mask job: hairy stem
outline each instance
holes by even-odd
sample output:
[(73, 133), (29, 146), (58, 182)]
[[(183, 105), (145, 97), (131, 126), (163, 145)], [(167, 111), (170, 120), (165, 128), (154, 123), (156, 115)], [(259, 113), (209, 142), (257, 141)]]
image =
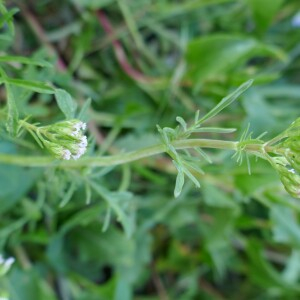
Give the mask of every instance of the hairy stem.
[[(0, 162), (2, 163), (33, 167), (46, 167), (51, 166), (70, 167), (74, 168), (79, 167), (86, 167), (90, 166), (97, 167), (117, 165), (123, 164), (166, 152), (166, 146), (163, 144), (156, 145), (129, 152), (121, 153), (116, 155), (95, 157), (97, 156), (89, 157), (85, 157), (79, 160), (65, 161), (60, 161), (48, 156), (22, 156), (7, 154), (0, 154)], [(239, 142), (207, 139), (188, 139), (184, 140), (175, 141), (171, 144), (178, 150), (198, 147), (230, 150), (237, 151)], [(272, 152), (272, 147), (264, 148), (262, 144), (248, 144), (243, 149), (243, 151), (259, 155), (265, 151)]]

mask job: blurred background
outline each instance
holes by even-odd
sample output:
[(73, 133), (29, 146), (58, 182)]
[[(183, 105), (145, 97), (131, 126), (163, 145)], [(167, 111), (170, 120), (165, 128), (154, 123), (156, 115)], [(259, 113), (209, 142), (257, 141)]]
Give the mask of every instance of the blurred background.
[[(300, 299), (300, 246), (299, 203), (286, 193), (275, 171), (264, 161), (251, 159), (251, 176), (245, 163), (239, 165), (230, 151), (207, 151), (214, 163), (201, 162), (205, 174), (200, 176), (201, 189), (196, 189), (192, 183), (187, 183), (180, 197), (173, 198), (176, 170), (165, 154), (117, 167), (101, 168), (31, 168), (0, 164), (0, 247), (4, 257), (14, 257), (16, 261), (1, 279), (1, 287), (10, 300), (131, 300), (143, 300)], [(44, 59), (54, 65), (53, 69), (13, 63), (6, 67), (10, 77), (47, 82), (66, 90), (76, 99), (83, 116), (89, 123), (88, 132), (90, 143), (89, 155), (108, 155), (136, 149), (160, 142), (155, 125), (174, 127), (176, 115), (192, 122), (197, 109), (203, 115), (240, 84), (252, 78), (255, 84), (234, 103), (206, 125), (237, 128), (237, 132), (226, 135), (206, 134), (201, 137), (238, 140), (249, 123), (254, 136), (267, 132), (265, 139), (271, 138), (283, 130), (300, 115), (300, 2), (296, 0), (98, 0), (35, 0), (8, 1), (3, 2), (9, 13), (1, 9), (0, 53)], [(48, 124), (64, 118), (51, 95), (19, 88), (17, 105), (21, 117), (31, 116), (33, 121)], [(41, 155), (42, 151), (28, 135), (21, 140), (8, 137), (5, 128), (5, 91), (0, 87), (0, 152), (21, 155)], [(98, 188), (90, 189), (90, 180), (97, 184)]]

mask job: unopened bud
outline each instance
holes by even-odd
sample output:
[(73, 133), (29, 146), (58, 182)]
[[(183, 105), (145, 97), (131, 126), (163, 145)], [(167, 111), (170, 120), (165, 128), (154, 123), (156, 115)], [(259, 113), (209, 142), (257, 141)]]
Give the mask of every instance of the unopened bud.
[(300, 198), (300, 177), (296, 171), (295, 169), (280, 165), (277, 165), (276, 168), (280, 176), (280, 180), (281, 180), (287, 192), (296, 198)]

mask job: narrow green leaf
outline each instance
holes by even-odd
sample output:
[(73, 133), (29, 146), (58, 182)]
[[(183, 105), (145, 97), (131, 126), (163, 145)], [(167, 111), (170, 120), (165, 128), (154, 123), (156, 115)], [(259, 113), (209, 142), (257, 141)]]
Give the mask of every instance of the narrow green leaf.
[(91, 103), (91, 98), (88, 98), (84, 103), (82, 107), (81, 108), (80, 112), (78, 114), (77, 118), (82, 121), (87, 122), (89, 118), (88, 115), (88, 111), (90, 107)]
[(181, 193), (184, 183), (184, 174), (182, 170), (180, 169), (179, 168), (178, 173), (176, 179), (176, 181), (174, 191), (174, 196), (177, 198)]
[(200, 154), (207, 162), (211, 164), (212, 162), (212, 161), (208, 155), (207, 155), (205, 151), (204, 151), (200, 148), (193, 148), (196, 152)]
[(111, 208), (108, 204), (107, 209), (104, 220), (102, 228), (102, 232), (106, 232), (109, 226), (111, 218)]
[(52, 87), (45, 83), (37, 81), (24, 80), (22, 79), (6, 78), (5, 81), (10, 84), (27, 89), (31, 90), (35, 92), (40, 93), (53, 94), (55, 90)]
[(184, 172), (196, 186), (196, 187), (200, 188), (200, 184), (199, 182), (194, 175), (190, 172), (188, 168), (189, 164), (186, 163), (187, 167), (184, 167), (183, 172), (184, 170)]
[(196, 124), (198, 122), (200, 115), (200, 110), (197, 110), (195, 114), (194, 123)]
[(5, 84), (7, 97), (7, 107), (8, 111), (7, 118), (7, 129), (9, 133), (13, 136), (17, 136), (18, 124), (19, 115), (17, 107), (14, 93), (12, 88), (9, 84)]
[(186, 130), (187, 132), (187, 125), (185, 121), (182, 117), (177, 116), (176, 119), (177, 122), (180, 123), (180, 124), (182, 127), (185, 133)]
[(76, 109), (77, 107), (77, 103), (72, 99), (71, 95), (64, 90), (60, 89), (56, 89), (55, 92), (55, 97), (58, 105), (61, 111), (63, 112), (67, 119), (71, 119), (74, 118)]
[(91, 193), (91, 189), (90, 186), (86, 181), (85, 188), (86, 202), (85, 200), (86, 205), (89, 205), (91, 202), (91, 195), (92, 197)]
[(118, 220), (122, 225), (127, 236), (128, 238), (132, 235), (134, 228), (130, 215), (127, 214), (121, 206), (120, 203), (124, 203), (124, 200), (128, 200), (131, 195), (131, 194), (127, 192), (123, 192), (115, 193), (109, 191), (103, 187), (98, 185), (97, 183), (91, 181), (90, 184), (91, 186), (97, 194), (103, 198), (115, 213), (117, 216)]
[(19, 115), (16, 103), (15, 96), (13, 90), (13, 88), (8, 84), (7, 79), (8, 78), (5, 72), (1, 67), (0, 70), (0, 74), (2, 78), (2, 83), (4, 82), (6, 90), (7, 100), (7, 108), (8, 112), (7, 117), (7, 121), (6, 126), (8, 131), (12, 136), (16, 136), (18, 131), (18, 123)]
[(15, 56), (3, 55), (1, 56), (0, 57), (0, 62), (8, 63), (9, 62), (16, 62), (24, 64), (34, 65), (42, 67), (46, 67), (50, 68), (53, 67), (52, 64), (48, 63), (47, 61), (36, 59), (29, 58), (20, 56)]
[(255, 31), (256, 31), (261, 34), (267, 30), (267, 29), (270, 25), (276, 14), (279, 10), (284, 1), (285, 0), (263, 0), (265, 1), (257, 0), (247, 0), (248, 3), (252, 10), (253, 17), (255, 22)]
[(64, 195), (64, 196), (59, 205), (59, 207), (64, 207), (71, 199), (71, 198), (73, 195), (76, 189), (76, 183), (74, 182), (72, 182), (68, 190)]
[(251, 166), (249, 156), (247, 153), (245, 154), (247, 166), (249, 176), (250, 174), (251, 176)]
[(199, 124), (200, 124), (215, 116), (216, 115), (225, 108), (232, 103), (244, 92), (252, 85), (253, 81), (254, 80), (248, 80), (248, 81), (239, 86), (234, 92), (224, 98), (210, 111), (196, 123)]
[(202, 128), (192, 129), (192, 132), (199, 133), (232, 133), (236, 131), (236, 128), (225, 128), (209, 127), (200, 127)]
[(32, 136), (40, 147), (43, 148), (44, 148), (43, 144), (42, 143), (38, 136), (37, 136), (35, 132), (34, 132), (29, 128), (27, 128), (27, 130)]
[(300, 276), (300, 253), (298, 249), (293, 249), (293, 250), (288, 260), (285, 268), (282, 274), (283, 279), (287, 282), (290, 282), (296, 285), (299, 280)]
[[(200, 161), (196, 162), (192, 160), (191, 161), (187, 160), (184, 163), (185, 167), (189, 168), (189, 169), (193, 170), (197, 173), (202, 175), (206, 173), (201, 169), (201, 167), (199, 166), (199, 162)], [(196, 179), (197, 180), (197, 184), (196, 184), (199, 188), (200, 186), (198, 180)]]
[(13, 16), (20, 10), (17, 8), (15, 8), (7, 12), (2, 16), (1, 15), (0, 22), (0, 28), (6, 23), (10, 23), (10, 26), (13, 26), (12, 22)]

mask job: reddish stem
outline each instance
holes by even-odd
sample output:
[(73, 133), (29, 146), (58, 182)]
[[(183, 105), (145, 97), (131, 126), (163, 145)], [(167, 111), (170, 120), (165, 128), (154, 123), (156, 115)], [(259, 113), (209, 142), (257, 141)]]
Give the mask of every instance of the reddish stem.
[(107, 35), (111, 37), (112, 41), (113, 48), (117, 59), (121, 67), (126, 74), (133, 79), (139, 82), (145, 83), (149, 83), (153, 82), (153, 79), (146, 76), (139, 71), (133, 68), (129, 63), (125, 52), (123, 48), (121, 43), (115, 37), (114, 30), (109, 20), (103, 11), (99, 10), (97, 12), (98, 19), (100, 23)]

